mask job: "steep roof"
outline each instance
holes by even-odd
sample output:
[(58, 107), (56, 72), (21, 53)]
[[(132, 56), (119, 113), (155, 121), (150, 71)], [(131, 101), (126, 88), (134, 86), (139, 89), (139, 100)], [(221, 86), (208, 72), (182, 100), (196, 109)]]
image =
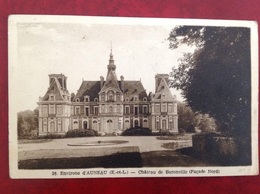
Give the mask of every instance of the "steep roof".
[(63, 100), (67, 100), (63, 98), (65, 97), (63, 96), (67, 96), (70, 95), (68, 91), (67, 90), (62, 88), (60, 84), (60, 83), (56, 77), (54, 77), (51, 82), (49, 87), (46, 93), (42, 99), (42, 101), (48, 101), (49, 99), (49, 95), (52, 94), (55, 96), (55, 100), (59, 100), (57, 101)]
[[(145, 96), (146, 98), (148, 97), (144, 88), (141, 82), (142, 81), (124, 81), (124, 91), (122, 91), (120, 87), (118, 86), (121, 86), (121, 81), (117, 81), (116, 85), (118, 89), (119, 90), (123, 92), (124, 100), (126, 98), (130, 99), (129, 100), (129, 101), (133, 100), (134, 96), (139, 96), (139, 99), (143, 99)], [(90, 97), (90, 101), (94, 101), (95, 98), (98, 98), (98, 93), (99, 93), (101, 89), (101, 85), (100, 81), (83, 81), (74, 99), (79, 98), (81, 102), (82, 101), (84, 100), (84, 96), (88, 95)], [(106, 87), (104, 83), (104, 87), (102, 87), (102, 89), (105, 87), (105, 88), (112, 87), (114, 83), (108, 83), (108, 85)]]
[(108, 89), (113, 89), (117, 91), (121, 92), (120, 88), (119, 87), (115, 71), (112, 70), (108, 72), (107, 78), (104, 85), (103, 86), (101, 90), (101, 92), (102, 92)]
[(161, 99), (162, 97), (162, 95), (164, 95), (164, 99), (172, 99), (173, 97), (171, 93), (170, 89), (165, 79), (166, 78), (162, 78), (156, 91), (154, 97), (154, 99)]
[(98, 93), (99, 93), (101, 88), (100, 87), (100, 81), (83, 81), (75, 97), (74, 98), (74, 99), (79, 98), (81, 102), (82, 100), (83, 102), (84, 96), (88, 95), (90, 97), (90, 101), (94, 101), (95, 98), (98, 98)]
[[(139, 99), (143, 99), (145, 97), (147, 98), (148, 97), (146, 91), (143, 86), (141, 82), (142, 81), (124, 81), (124, 92), (123, 90), (124, 99), (127, 98), (128, 98), (130, 102), (131, 101), (133, 100), (134, 96), (138, 95), (139, 97)], [(119, 85), (121, 86), (121, 81), (119, 81)]]

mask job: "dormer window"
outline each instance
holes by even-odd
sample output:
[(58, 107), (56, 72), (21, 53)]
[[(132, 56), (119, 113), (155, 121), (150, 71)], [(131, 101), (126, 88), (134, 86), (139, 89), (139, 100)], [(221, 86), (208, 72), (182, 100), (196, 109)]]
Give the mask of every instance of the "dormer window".
[(96, 98), (95, 97), (94, 102), (98, 102), (98, 98)]
[(49, 101), (54, 101), (55, 100), (55, 96), (54, 95), (50, 95), (49, 97)]
[(120, 101), (120, 94), (117, 94), (117, 101)]
[(90, 100), (89, 101), (89, 96), (85, 96), (84, 98), (84, 102), (89, 102)]
[(134, 98), (134, 101), (138, 101), (138, 97), (136, 95)]
[(165, 94), (162, 94), (162, 99), (165, 99)]
[(104, 102), (105, 100), (105, 95), (103, 93), (101, 96), (101, 101)]
[(147, 101), (147, 98), (145, 97), (144, 96), (143, 101)]
[(129, 101), (129, 98), (126, 98), (125, 101)]
[(78, 98), (76, 98), (76, 102), (80, 102), (80, 99)]
[(113, 96), (113, 92), (111, 90), (108, 94), (108, 101), (113, 101), (114, 100)]

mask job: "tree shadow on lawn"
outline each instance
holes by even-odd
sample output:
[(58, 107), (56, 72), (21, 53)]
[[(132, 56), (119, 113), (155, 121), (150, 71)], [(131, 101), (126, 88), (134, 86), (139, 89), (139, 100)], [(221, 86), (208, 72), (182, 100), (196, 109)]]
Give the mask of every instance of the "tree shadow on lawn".
[(68, 158), (53, 158), (39, 159), (35, 159), (23, 160), (18, 162), (18, 168), (21, 169), (64, 169), (87, 168), (97, 168), (101, 167), (106, 168), (121, 168), (130, 167), (128, 168), (135, 167), (142, 167), (142, 161), (141, 156), (139, 152), (133, 152), (129, 153), (119, 153), (106, 156), (94, 157), (90, 157)]
[(209, 153), (201, 153), (195, 150), (191, 147), (185, 147), (187, 148), (182, 148), (175, 151), (181, 154), (189, 156), (198, 160), (204, 161), (204, 162), (209, 164), (212, 166), (245, 166), (249, 164), (244, 164), (242, 159), (242, 163), (240, 158), (240, 160), (236, 160), (230, 157), (222, 157), (217, 153), (213, 151)]
[(217, 166), (205, 160), (195, 157), (192, 147), (175, 150), (168, 150), (145, 152), (141, 153), (139, 152), (117, 153), (112, 155), (92, 157), (82, 157), (60, 158), (50, 158), (32, 159), (22, 160), (18, 162), (18, 169), (66, 169), (89, 168), (129, 168), (152, 167), (190, 167), (213, 166)]
[(192, 157), (193, 156), (184, 152), (183, 154), (180, 150), (186, 150), (190, 148), (181, 148), (183, 149), (176, 150), (172, 150), (154, 151), (141, 153), (142, 157), (142, 158), (143, 167), (194, 167), (209, 166), (213, 166), (212, 164), (207, 162), (208, 161), (203, 161), (199, 159)]

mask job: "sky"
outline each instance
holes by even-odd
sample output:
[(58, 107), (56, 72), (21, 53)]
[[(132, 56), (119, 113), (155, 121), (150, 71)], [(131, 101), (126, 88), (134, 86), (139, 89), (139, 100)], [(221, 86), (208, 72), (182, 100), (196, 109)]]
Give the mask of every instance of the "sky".
[[(81, 84), (82, 80), (99, 80), (101, 76), (106, 77), (108, 63), (111, 46), (115, 62), (117, 77), (124, 76), (125, 80), (141, 80), (147, 93), (155, 91), (155, 74), (160, 73), (167, 74), (171, 72), (171, 68), (178, 65), (178, 59), (182, 56), (184, 52), (191, 52), (190, 48), (183, 46), (175, 50), (169, 49), (169, 42), (167, 39), (171, 30), (175, 27), (174, 23), (171, 25), (162, 25), (130, 24), (124, 23), (116, 24), (107, 22), (103, 23), (87, 22), (59, 22), (47, 22), (43, 21), (33, 22), (16, 22), (16, 44), (15, 42), (16, 62), (14, 68), (16, 73), (14, 87), (15, 95), (20, 97), (16, 99), (17, 105), (17, 111), (21, 111), (29, 109), (35, 109), (40, 96), (44, 96), (49, 86), (49, 74), (56, 74), (61, 73), (68, 77), (67, 82), (67, 87), (70, 93), (76, 93)], [(176, 95), (178, 100), (183, 101), (183, 98), (178, 90), (172, 89), (172, 95)]]

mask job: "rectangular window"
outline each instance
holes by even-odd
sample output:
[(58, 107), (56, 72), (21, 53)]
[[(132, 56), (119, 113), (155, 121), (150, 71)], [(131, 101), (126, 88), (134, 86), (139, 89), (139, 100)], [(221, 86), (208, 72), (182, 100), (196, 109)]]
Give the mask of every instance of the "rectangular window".
[(78, 115), (80, 114), (80, 107), (76, 107), (75, 110), (75, 114)]
[(168, 107), (168, 111), (169, 113), (173, 113), (173, 104), (169, 104)]
[(50, 114), (55, 114), (55, 105), (50, 105), (49, 115)]
[(90, 109), (90, 114), (94, 114), (94, 106), (91, 106)]
[(167, 112), (166, 105), (167, 104), (162, 104), (162, 110), (160, 111), (164, 112)]
[(126, 106), (128, 107), (125, 107), (125, 114), (130, 114), (130, 107)]
[(160, 113), (160, 105), (159, 104), (155, 104), (155, 113)]
[(139, 114), (142, 114), (143, 112), (143, 110), (142, 106), (139, 106)]
[(138, 107), (134, 107), (134, 114), (137, 115), (138, 115)]
[(61, 115), (62, 113), (62, 105), (57, 105), (57, 114)]
[(147, 114), (147, 105), (146, 105), (144, 106), (143, 107), (143, 114)]
[(47, 109), (48, 109), (47, 105), (43, 105), (42, 108), (42, 113), (43, 115), (47, 115), (48, 113)]
[(88, 116), (89, 116), (89, 108), (87, 106), (85, 109), (85, 115)]
[(102, 113), (105, 113), (105, 105), (103, 103), (101, 110)]
[(113, 101), (113, 95), (111, 94), (109, 94), (108, 99), (109, 101)]
[(95, 107), (94, 110), (94, 114), (97, 115), (98, 113), (98, 107)]

